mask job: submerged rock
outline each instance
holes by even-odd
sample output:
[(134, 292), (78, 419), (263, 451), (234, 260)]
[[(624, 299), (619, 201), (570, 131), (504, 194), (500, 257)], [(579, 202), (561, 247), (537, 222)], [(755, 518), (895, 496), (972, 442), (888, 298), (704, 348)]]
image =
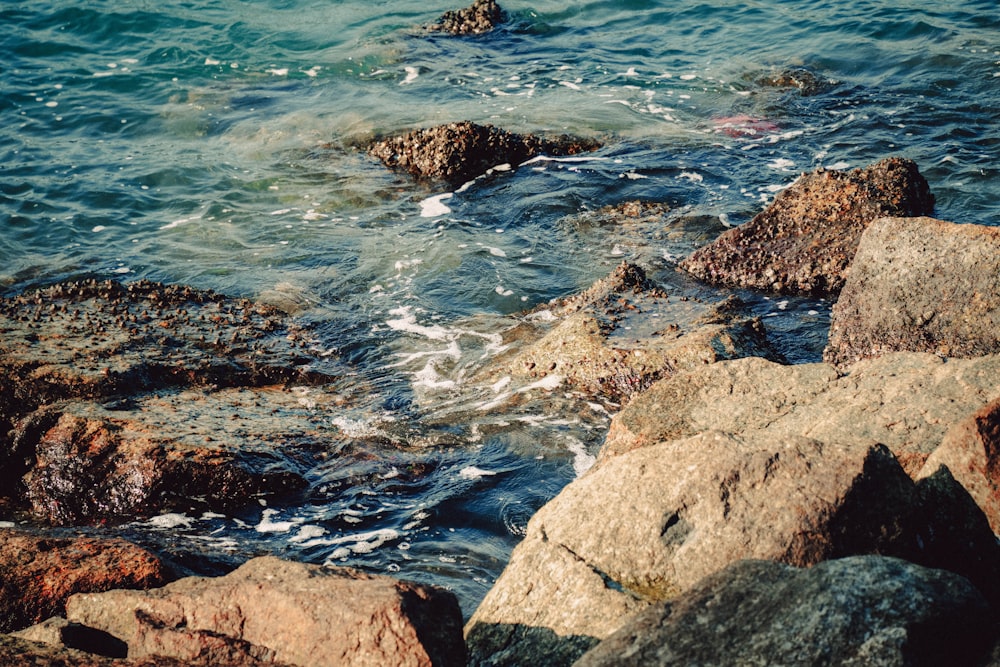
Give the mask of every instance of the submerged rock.
[(542, 138), (528, 134), (523, 135), (510, 132), (491, 125), (480, 125), (466, 121), (413, 131), (403, 135), (379, 139), (368, 148), (369, 154), (379, 159), (388, 167), (406, 171), (417, 177), (443, 180), (455, 186), (483, 174), (491, 168), (504, 164), (516, 166), (533, 157), (541, 155), (564, 156), (595, 150), (600, 147), (596, 141), (563, 136), (555, 139)]
[(917, 218), (883, 218), (871, 224), (862, 236), (844, 288), (832, 311), (830, 335), (823, 359), (839, 367), (894, 351), (929, 352), (948, 357), (972, 357), (1000, 352), (1000, 228), (952, 223), (921, 216)]
[(501, 377), (542, 382), (564, 383), (571, 388), (616, 402), (624, 401), (657, 380), (682, 370), (742, 356), (778, 357), (768, 343), (761, 323), (740, 313), (740, 302), (734, 299), (712, 304), (684, 298), (671, 297), (648, 279), (641, 267), (623, 262), (608, 276), (581, 293), (546, 305), (527, 316), (539, 329), (539, 337), (485, 372), (492, 380)]
[(978, 665), (990, 648), (992, 631), (987, 603), (967, 581), (953, 574), (921, 567), (900, 560), (875, 556), (859, 556), (821, 563), (805, 570), (773, 562), (742, 560), (706, 578), (684, 596), (640, 613), (575, 663), (576, 667), (767, 664), (796, 665)]
[(0, 529), (0, 633), (21, 629), (51, 617), (64, 614), (66, 599), (79, 592), (99, 592), (121, 588), (149, 588), (163, 585), (169, 578), (165, 567), (158, 558), (146, 550), (117, 538), (69, 538), (41, 537), (9, 529)]
[(220, 578), (187, 578), (148, 592), (119, 591), (73, 596), (67, 607), (67, 617), (71, 621), (109, 633), (127, 644), (129, 656), (165, 655), (183, 660), (238, 660), (241, 656), (307, 667), (335, 664), (364, 666), (419, 665), (436, 666), (465, 665), (465, 648), (461, 633), (461, 615), (455, 595), (442, 589), (400, 581), (384, 576), (366, 575), (354, 570), (288, 562), (272, 557), (255, 558), (231, 573)]
[(888, 158), (866, 168), (849, 171), (829, 171), (822, 169), (804, 175), (777, 196), (767, 208), (748, 222), (724, 233), (714, 242), (698, 250), (681, 262), (680, 266), (694, 276), (711, 283), (783, 292), (802, 292), (821, 295), (838, 293), (842, 288), (862, 234), (871, 222), (884, 216), (917, 216), (931, 213), (934, 200), (927, 183), (912, 161), (900, 158)]
[(757, 77), (754, 82), (763, 87), (798, 89), (802, 96), (813, 96), (827, 91), (833, 86), (834, 82), (818, 75), (814, 72), (804, 67), (789, 67), (782, 70)]
[(428, 26), (428, 30), (445, 32), (455, 35), (476, 35), (489, 32), (506, 20), (506, 14), (494, 0), (477, 0), (467, 8), (445, 12), (436, 23)]

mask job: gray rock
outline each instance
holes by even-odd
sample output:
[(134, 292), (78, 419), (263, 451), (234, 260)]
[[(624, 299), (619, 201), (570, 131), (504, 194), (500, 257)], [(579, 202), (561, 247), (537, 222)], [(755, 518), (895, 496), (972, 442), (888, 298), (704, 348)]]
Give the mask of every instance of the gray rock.
[(862, 233), (873, 220), (886, 216), (917, 216), (931, 213), (934, 200), (927, 183), (912, 161), (899, 158), (888, 158), (863, 169), (849, 171), (827, 171), (823, 169), (804, 175), (777, 196), (767, 208), (748, 222), (724, 233), (714, 242), (698, 250), (681, 262), (681, 268), (698, 278), (711, 283), (785, 292), (803, 292), (815, 294), (835, 294), (841, 290)]
[[(473, 664), (528, 664), (548, 651), (567, 655), (609, 635), (633, 612), (682, 594), (706, 576), (735, 561), (748, 558), (771, 559), (800, 567), (851, 554), (880, 553), (928, 560), (929, 542), (943, 527), (925, 520), (924, 501), (965, 493), (948, 477), (936, 479), (943, 491), (925, 496), (885, 447), (822, 443), (799, 436), (778, 437), (758, 431), (739, 437), (714, 431), (642, 448), (607, 460), (568, 486), (532, 517), (524, 541), (514, 550), (508, 566), (469, 621), (466, 632)], [(959, 550), (955, 544), (973, 542), (983, 547), (954, 566), (987, 583), (1000, 574), (1000, 549), (983, 519), (977, 532), (957, 531), (934, 542), (934, 554), (945, 556)], [(936, 519), (944, 524), (955, 523), (952, 505), (945, 505)], [(514, 658), (493, 662), (497, 653)], [(984, 567), (975, 554), (990, 560)]]
[(350, 570), (288, 562), (271, 557), (255, 558), (226, 576), (213, 579), (194, 577), (179, 580), (160, 589), (143, 592), (121, 591), (73, 596), (67, 605), (67, 619), (109, 633), (128, 644), (130, 656), (164, 654), (183, 659), (237, 661), (245, 656), (248, 660), (274, 660), (305, 667), (333, 664), (359, 666), (422, 665), (465, 665), (465, 647), (461, 632), (461, 613), (454, 595), (444, 590)]
[(900, 560), (875, 556), (861, 556), (824, 562), (804, 570), (773, 562), (745, 560), (708, 577), (682, 597), (640, 613), (575, 663), (576, 667), (688, 665), (837, 665), (923, 666), (978, 664), (989, 649), (993, 635), (987, 603), (965, 579), (951, 573), (923, 568)]
[(825, 361), (841, 366), (894, 351), (929, 352), (949, 357), (971, 357), (1000, 352), (1000, 228), (959, 224), (923, 217), (919, 218), (886, 218), (874, 222), (862, 236), (843, 291), (833, 309), (829, 342), (824, 354)]

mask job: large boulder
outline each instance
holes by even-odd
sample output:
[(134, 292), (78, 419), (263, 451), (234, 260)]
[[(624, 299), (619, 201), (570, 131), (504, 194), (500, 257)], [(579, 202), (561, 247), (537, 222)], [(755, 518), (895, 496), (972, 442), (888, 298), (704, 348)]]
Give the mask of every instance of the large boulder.
[(929, 352), (949, 357), (971, 357), (1000, 352), (1000, 228), (960, 224), (922, 217), (918, 218), (883, 218), (871, 224), (862, 236), (844, 288), (833, 309), (829, 341), (823, 359), (839, 366), (894, 351)]
[(870, 553), (890, 554), (952, 569), (975, 579), (991, 599), (1000, 599), (995, 581), (1000, 572), (1000, 548), (981, 513), (947, 473), (915, 484), (885, 447), (820, 442), (798, 436), (776, 436), (756, 431), (741, 437), (714, 431), (642, 448), (607, 460), (567, 487), (532, 517), (524, 541), (515, 548), (509, 564), (467, 624), (466, 633), (474, 665), (527, 665), (550, 653), (565, 656), (566, 665), (586, 647), (611, 634), (631, 613), (690, 590), (700, 579), (740, 559), (758, 558), (806, 567), (831, 558)]
[(178, 580), (162, 588), (144, 592), (120, 591), (72, 596), (67, 606), (68, 620), (109, 633), (127, 644), (129, 656), (162, 655), (188, 660), (240, 658), (272, 660), (302, 667), (335, 664), (349, 666), (434, 665), (464, 665), (466, 656), (461, 630), (462, 618), (455, 595), (442, 589), (361, 573), (354, 570), (288, 562), (272, 557), (255, 558), (226, 576), (212, 579), (195, 577)]
[(461, 184), (483, 174), (492, 168), (504, 164), (516, 166), (537, 155), (565, 156), (595, 150), (599, 147), (598, 142), (564, 136), (552, 139), (526, 134), (513, 133), (491, 125), (482, 125), (465, 121), (410, 131), (406, 134), (379, 139), (369, 146), (368, 153), (380, 160), (388, 167), (405, 171), (419, 178), (442, 180), (453, 185)]
[(94, 538), (86, 537), (68, 538), (40, 537), (9, 529), (0, 529), (0, 633), (21, 629), (53, 616), (63, 615), (67, 598), (76, 593), (105, 591), (118, 588), (149, 588), (163, 585), (170, 577), (159, 559), (146, 550), (117, 538)]
[(900, 158), (888, 158), (863, 169), (836, 171), (821, 169), (804, 175), (777, 196), (767, 208), (748, 222), (724, 233), (714, 242), (698, 250), (681, 262), (681, 268), (701, 279), (711, 283), (783, 292), (802, 292), (820, 295), (836, 294), (842, 287), (862, 233), (871, 222), (881, 217), (926, 215), (932, 212), (934, 200), (927, 183), (912, 161)]
[(774, 435), (798, 435), (826, 442), (864, 445), (876, 442), (886, 445), (910, 474), (915, 476), (951, 426), (1000, 396), (1000, 354), (970, 359), (942, 359), (933, 354), (896, 353), (858, 363), (843, 377), (831, 365), (822, 363), (784, 366), (760, 359), (732, 360), (681, 373), (657, 382), (627, 404), (614, 418), (598, 461), (643, 445), (688, 436), (711, 429), (740, 433), (757, 430)]
[(476, 35), (489, 32), (506, 20), (506, 14), (495, 0), (475, 0), (471, 6), (458, 10), (446, 11), (435, 24), (428, 26), (429, 31), (444, 32), (455, 35)]
[(860, 556), (825, 562), (804, 570), (773, 562), (742, 560), (704, 579), (688, 593), (668, 603), (657, 605), (634, 617), (575, 663), (575, 667), (654, 667), (672, 665), (892, 665), (924, 666), (980, 664), (990, 647), (993, 633), (987, 603), (968, 581), (952, 573), (924, 568), (901, 560), (874, 556)]
[(749, 356), (780, 358), (768, 342), (762, 325), (758, 319), (743, 316), (738, 298), (712, 303), (670, 295), (648, 279), (641, 267), (623, 262), (608, 276), (581, 293), (538, 307), (525, 318), (534, 325), (512, 348), (516, 350), (482, 372), (493, 383), (500, 378), (534, 382), (558, 381), (573, 389), (618, 403), (623, 402), (660, 378), (722, 360)]

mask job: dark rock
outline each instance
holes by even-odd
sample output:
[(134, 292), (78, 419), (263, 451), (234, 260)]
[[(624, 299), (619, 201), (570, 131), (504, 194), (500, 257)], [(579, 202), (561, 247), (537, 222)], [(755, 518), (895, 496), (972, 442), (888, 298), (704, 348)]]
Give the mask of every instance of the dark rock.
[(923, 568), (900, 560), (875, 556), (861, 556), (825, 562), (804, 570), (773, 562), (745, 560), (708, 577), (682, 597), (640, 613), (574, 664), (578, 667), (688, 665), (964, 665), (979, 664), (989, 649), (993, 635), (986, 602), (966, 580), (951, 573)]
[(868, 167), (847, 172), (819, 170), (802, 176), (781, 194), (762, 212), (746, 223), (722, 234), (715, 242), (696, 251), (679, 265), (694, 276), (711, 283), (754, 288), (779, 292), (803, 292), (815, 294), (835, 294), (841, 290), (863, 231), (873, 220), (886, 216), (914, 216), (930, 214), (934, 201), (927, 184), (912, 161), (900, 158), (889, 158)]
[(761, 76), (756, 79), (757, 84), (764, 87), (798, 89), (802, 96), (813, 96), (827, 91), (833, 86), (834, 82), (819, 76), (811, 70), (801, 67), (791, 67)]
[(445, 32), (457, 35), (483, 34), (492, 30), (506, 20), (506, 14), (494, 0), (476, 0), (473, 4), (467, 8), (445, 12), (436, 23), (428, 26), (428, 30)]
[(128, 646), (120, 640), (105, 632), (76, 623), (72, 623), (60, 616), (53, 616), (38, 624), (11, 634), (22, 639), (86, 652), (92, 654), (115, 658), (123, 658), (127, 656)]
[(839, 366), (894, 351), (929, 352), (949, 357), (971, 357), (1000, 352), (1000, 229), (985, 226), (958, 224), (923, 217), (919, 218), (884, 218), (873, 223), (862, 236), (843, 291), (833, 309), (829, 342), (824, 354), (824, 360)]
[(63, 615), (67, 598), (76, 593), (104, 591), (117, 588), (148, 588), (162, 585), (169, 579), (165, 567), (157, 557), (143, 549), (117, 538), (63, 538), (39, 537), (8, 529), (0, 529), (0, 633), (28, 627), (52, 616)]
[(417, 177), (442, 180), (454, 185), (470, 180), (501, 164), (516, 166), (533, 157), (544, 154), (556, 156), (569, 155), (598, 149), (599, 145), (596, 141), (566, 137), (550, 139), (513, 133), (490, 125), (479, 125), (467, 121), (412, 131), (403, 135), (378, 140), (368, 148), (368, 152), (389, 167), (406, 171)]
[(528, 317), (536, 324), (536, 336), (523, 338), (520, 348), (483, 372), (490, 378), (509, 377), (517, 380), (560, 383), (587, 394), (621, 403), (657, 380), (683, 370), (727, 359), (748, 356), (778, 357), (767, 341), (763, 326), (759, 320), (743, 316), (738, 298), (711, 304), (692, 299), (671, 297), (649, 280), (641, 267), (623, 262), (608, 276), (581, 293), (537, 308)]
[(211, 656), (277, 660), (304, 667), (327, 665), (465, 665), (465, 645), (461, 633), (461, 614), (455, 596), (442, 589), (399, 581), (388, 577), (367, 575), (353, 570), (302, 564), (266, 557), (254, 559), (228, 575), (213, 579), (195, 577), (179, 580), (163, 588), (145, 592), (119, 591), (74, 596), (66, 607), (68, 620), (105, 631), (128, 644), (130, 657), (162, 652), (181, 659), (209, 660)]

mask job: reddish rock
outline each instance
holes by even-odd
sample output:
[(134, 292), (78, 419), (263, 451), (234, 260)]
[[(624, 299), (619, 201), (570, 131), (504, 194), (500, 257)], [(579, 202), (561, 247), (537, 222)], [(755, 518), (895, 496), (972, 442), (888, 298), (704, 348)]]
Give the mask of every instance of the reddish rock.
[(822, 169), (804, 175), (776, 197), (768, 207), (750, 221), (724, 233), (714, 242), (696, 251), (679, 265), (689, 273), (710, 283), (784, 292), (803, 292), (815, 294), (836, 294), (842, 287), (862, 233), (871, 222), (884, 216), (914, 216), (930, 214), (934, 200), (925, 181), (912, 161), (900, 158), (889, 158), (863, 169), (849, 171), (829, 171)]
[(492, 30), (506, 20), (506, 14), (494, 0), (477, 0), (470, 6), (463, 9), (445, 12), (437, 23), (428, 26), (428, 30), (445, 32), (455, 35), (465, 35), (482, 34)]
[(212, 579), (195, 577), (179, 580), (163, 588), (145, 592), (121, 591), (73, 596), (66, 608), (69, 620), (110, 633), (128, 644), (130, 657), (160, 652), (184, 659), (248, 655), (255, 659), (272, 659), (304, 667), (330, 665), (386, 667), (394, 665), (436, 666), (465, 665), (465, 647), (461, 632), (461, 615), (455, 596), (443, 589), (399, 581), (388, 577), (367, 575), (353, 570), (296, 563), (266, 557), (254, 559), (226, 576)]
[(168, 578), (165, 568), (158, 558), (144, 549), (116, 538), (62, 538), (38, 537), (8, 529), (0, 529), (0, 631), (7, 632), (25, 627), (64, 613), (66, 600), (75, 593), (105, 591), (118, 588), (148, 588), (163, 585)]
[(1000, 229), (981, 225), (958, 224), (923, 217), (919, 218), (884, 218), (873, 223), (863, 234), (846, 283), (832, 312), (829, 342), (824, 354), (825, 360), (838, 366), (847, 366), (859, 360), (897, 351), (929, 352), (946, 357), (973, 357), (1000, 352)]
[(600, 145), (594, 141), (564, 137), (549, 139), (509, 132), (491, 125), (479, 125), (466, 121), (413, 131), (403, 135), (378, 140), (368, 148), (368, 153), (379, 159), (388, 167), (405, 171), (417, 177), (442, 180), (457, 185), (470, 180), (501, 164), (516, 166), (531, 158), (542, 154), (553, 155), (571, 155), (597, 149)]

